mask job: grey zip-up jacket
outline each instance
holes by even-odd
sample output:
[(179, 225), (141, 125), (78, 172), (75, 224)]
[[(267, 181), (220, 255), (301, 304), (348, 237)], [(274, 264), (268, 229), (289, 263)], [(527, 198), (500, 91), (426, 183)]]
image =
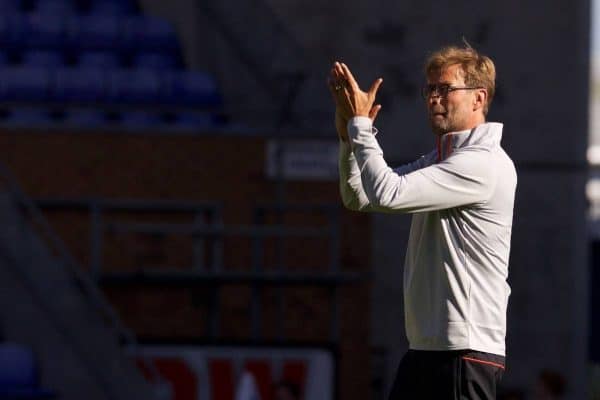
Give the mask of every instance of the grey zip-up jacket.
[(437, 149), (414, 162), (392, 170), (385, 161), (370, 119), (366, 117), (354, 117), (347, 125), (351, 145), (341, 142), (339, 164), (341, 197), (346, 207), (355, 210), (394, 213), (413, 213), (404, 272), (404, 292), (406, 332), (411, 350), (446, 350), (469, 349), (505, 356), (506, 314), (510, 288), (507, 283), (510, 242), (517, 175), (512, 161), (501, 147), (502, 123), (484, 123), (471, 130), (437, 136)]

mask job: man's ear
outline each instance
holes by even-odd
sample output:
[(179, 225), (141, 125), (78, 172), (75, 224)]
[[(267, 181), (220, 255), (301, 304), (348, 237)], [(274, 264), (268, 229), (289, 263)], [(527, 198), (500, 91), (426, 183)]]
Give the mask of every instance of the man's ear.
[(483, 89), (477, 89), (474, 99), (473, 104), (473, 111), (484, 108), (487, 100), (487, 90), (482, 88)]

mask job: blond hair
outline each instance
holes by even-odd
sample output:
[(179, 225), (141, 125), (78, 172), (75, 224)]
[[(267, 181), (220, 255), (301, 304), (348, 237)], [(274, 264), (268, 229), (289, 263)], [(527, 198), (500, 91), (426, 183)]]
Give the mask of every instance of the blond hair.
[(426, 77), (430, 77), (436, 74), (440, 74), (445, 69), (453, 65), (460, 65), (463, 73), (464, 80), (466, 85), (472, 87), (481, 87), (487, 89), (487, 99), (483, 111), (486, 116), (495, 93), (495, 85), (496, 71), (493, 61), (488, 57), (479, 53), (467, 43), (465, 41), (465, 47), (450, 46), (440, 49), (429, 56), (425, 64), (425, 71)]

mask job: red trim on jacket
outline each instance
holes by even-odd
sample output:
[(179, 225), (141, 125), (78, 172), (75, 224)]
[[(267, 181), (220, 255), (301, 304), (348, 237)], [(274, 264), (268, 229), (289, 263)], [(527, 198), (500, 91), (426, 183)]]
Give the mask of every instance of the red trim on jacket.
[(481, 360), (474, 358), (466, 356), (463, 356), (462, 359), (474, 362), (488, 365), (500, 368), (504, 370), (505, 368), (505, 366), (501, 364), (489, 361)]

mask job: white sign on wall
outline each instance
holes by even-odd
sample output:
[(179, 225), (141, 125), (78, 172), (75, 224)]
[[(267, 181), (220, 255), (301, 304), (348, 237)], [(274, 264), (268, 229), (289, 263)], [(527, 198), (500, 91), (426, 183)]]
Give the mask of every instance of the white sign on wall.
[(338, 142), (329, 140), (288, 140), (281, 142), (274, 140), (267, 142), (266, 165), (267, 176), (273, 179), (277, 178), (279, 170), (283, 179), (290, 180), (337, 180), (338, 176)]

